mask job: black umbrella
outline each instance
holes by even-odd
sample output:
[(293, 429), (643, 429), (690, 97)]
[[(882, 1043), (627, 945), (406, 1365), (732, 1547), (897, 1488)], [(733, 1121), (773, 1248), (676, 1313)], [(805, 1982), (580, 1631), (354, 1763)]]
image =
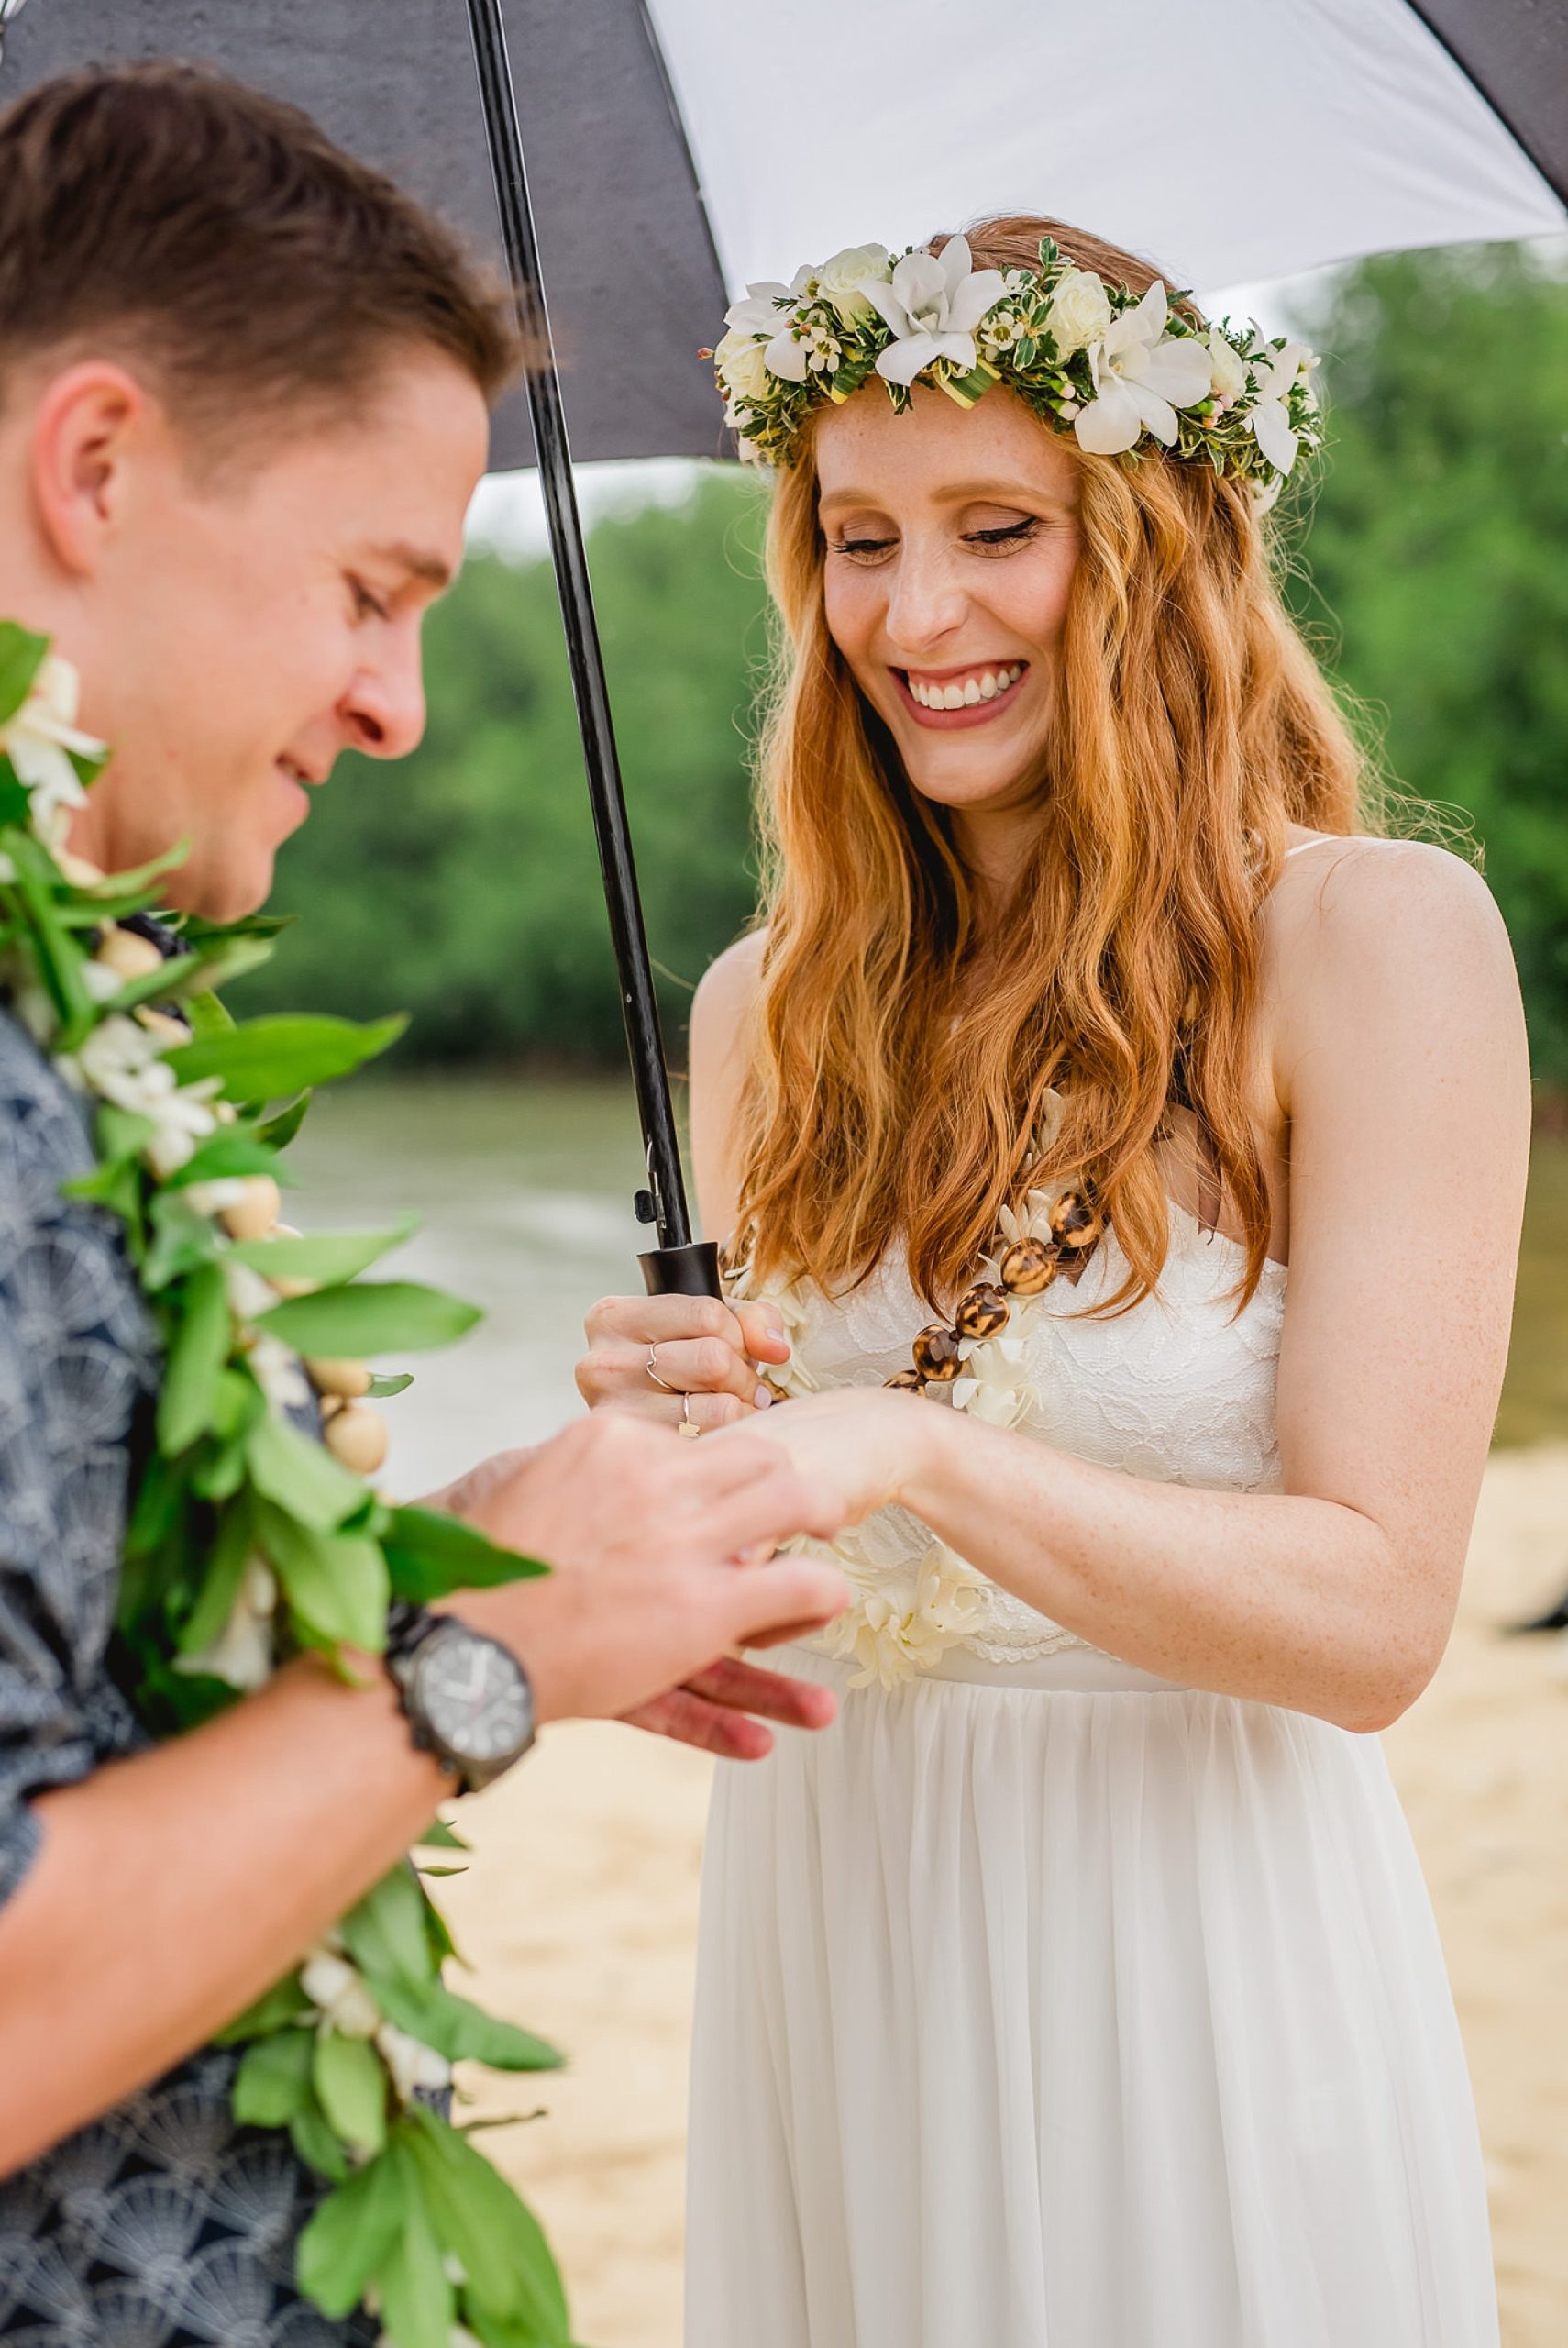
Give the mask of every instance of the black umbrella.
[(1008, 205), (1083, 221), (1159, 257), (1186, 283), (1230, 287), (1383, 249), (1549, 232), (1568, 226), (1568, 0), (1103, 0), (1094, 11), (969, 0), (961, 20), (944, 0), (793, 0), (781, 11), (723, 0), (466, 0), (473, 57), (455, 37), (453, 0), (0, 0), (0, 100), (73, 63), (158, 55), (197, 57), (305, 105), (340, 142), (375, 161), (483, 243), (500, 238), (525, 319), (555, 354), (496, 418), (492, 462), (540, 466), (650, 1173), (637, 1212), (657, 1224), (661, 1246), (642, 1259), (651, 1289), (714, 1290), (714, 1250), (692, 1244), (572, 475), (571, 458), (726, 454), (719, 405), (693, 346), (717, 335), (727, 293), (866, 236), (896, 246)]

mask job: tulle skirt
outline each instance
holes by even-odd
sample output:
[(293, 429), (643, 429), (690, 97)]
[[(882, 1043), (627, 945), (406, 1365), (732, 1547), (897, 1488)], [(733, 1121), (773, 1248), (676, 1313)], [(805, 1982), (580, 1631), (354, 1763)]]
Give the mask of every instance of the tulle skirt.
[(720, 1766), (705, 1864), (693, 2072), (687, 2348), (1495, 2348), (1498, 2336), (1482, 2167), (1466, 2067), (1430, 1903), (1378, 1741), (1265, 1705), (1179, 1689), (1088, 1650), (1074, 1649), (999, 1669), (951, 1652), (936, 1674), (895, 1689), (847, 1689), (847, 1667), (791, 1649), (787, 1667), (845, 1689), (834, 1729), (780, 1738), (767, 1763)]

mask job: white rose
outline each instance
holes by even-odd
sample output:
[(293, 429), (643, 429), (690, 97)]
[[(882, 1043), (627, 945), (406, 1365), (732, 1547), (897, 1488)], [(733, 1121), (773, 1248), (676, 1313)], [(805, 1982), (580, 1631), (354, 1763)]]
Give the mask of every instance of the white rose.
[(824, 262), (817, 274), (818, 294), (830, 304), (845, 322), (864, 320), (873, 315), (873, 305), (860, 289), (866, 281), (887, 283), (892, 275), (892, 263), (888, 250), (878, 243), (845, 249)]
[(1244, 390), (1247, 378), (1246, 368), (1242, 357), (1219, 327), (1210, 327), (1206, 339), (1209, 358), (1211, 387), (1214, 396), (1228, 405)]
[(1103, 338), (1111, 322), (1111, 309), (1104, 284), (1099, 276), (1088, 271), (1073, 270), (1058, 283), (1052, 295), (1046, 314), (1046, 327), (1056, 342), (1059, 356), (1065, 359), (1080, 349)]
[(724, 336), (714, 351), (714, 364), (731, 399), (758, 401), (767, 398), (770, 380), (764, 358), (764, 347), (751, 334), (733, 329)]

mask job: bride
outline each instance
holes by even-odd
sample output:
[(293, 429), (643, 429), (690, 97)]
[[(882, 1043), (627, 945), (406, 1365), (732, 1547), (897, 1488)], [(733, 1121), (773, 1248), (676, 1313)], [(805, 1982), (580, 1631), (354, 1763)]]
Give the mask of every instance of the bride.
[(707, 1853), (691, 2116), (689, 2348), (1480, 2348), (1497, 2340), (1481, 2161), (1462, 2048), (1430, 1909), (1376, 1737), (1425, 1688), (1447, 1639), (1504, 1364), (1527, 1146), (1527, 1049), (1506, 936), (1477, 874), (1442, 850), (1375, 837), (1354, 747), (1278, 595), (1267, 505), (1317, 421), (1305, 351), (1206, 325), (1132, 255), (1050, 222), (1007, 218), (897, 262), (869, 246), (738, 305), (716, 359), (742, 442), (777, 466), (768, 559), (790, 654), (763, 759), (774, 858), (767, 925), (723, 957), (701, 988), (692, 1033), (693, 1125), (704, 1219), (732, 1240), (730, 1301), (613, 1298), (595, 1309), (580, 1379), (588, 1400), (717, 1427), (769, 1407), (768, 1432), (849, 1495), (858, 1527), (837, 1545), (856, 1600), (835, 1639), (784, 1651), (834, 1727), (718, 1778)]

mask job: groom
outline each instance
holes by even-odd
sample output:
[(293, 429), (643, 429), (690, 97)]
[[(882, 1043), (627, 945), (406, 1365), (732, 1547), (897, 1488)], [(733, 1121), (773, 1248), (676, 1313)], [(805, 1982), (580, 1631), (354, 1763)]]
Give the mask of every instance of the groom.
[[(435, 225), (293, 112), (209, 76), (160, 67), (79, 76), (41, 88), (0, 119), (0, 615), (48, 634), (83, 678), (83, 725), (115, 748), (70, 841), (73, 855), (120, 870), (188, 842), (168, 893), (174, 907), (225, 920), (266, 898), (275, 854), (346, 748), (396, 759), (421, 737), (420, 624), (459, 565), (464, 511), (486, 458), (488, 406), (514, 363), (506, 311)], [(292, 1964), (426, 1825), (448, 1783), (414, 1740), (386, 1678), (350, 1689), (307, 1656), (204, 1730), (150, 1749), (127, 1711), (108, 1662), (135, 1415), (158, 1376), (132, 1277), (107, 1227), (59, 1193), (88, 1160), (81, 1112), (18, 1025), (0, 1008), (0, 2336), (294, 2343), (373, 2338), (374, 2327), (326, 2325), (293, 2296), (293, 2247), (317, 2190), (282, 2135), (235, 2127), (227, 2112), (233, 2058), (204, 2043)], [(454, 1611), (511, 1649), (531, 1680), (537, 1718), (618, 1713), (744, 1757), (767, 1744), (752, 1714), (817, 1725), (822, 1693), (723, 1659), (732, 1649), (837, 1611), (837, 1578), (800, 1557), (736, 1570), (736, 1554), (837, 1526), (839, 1509), (765, 1442), (695, 1446), (600, 1413), (537, 1451), (485, 1462), (440, 1502), (558, 1568), (547, 1579), (457, 1599)]]

